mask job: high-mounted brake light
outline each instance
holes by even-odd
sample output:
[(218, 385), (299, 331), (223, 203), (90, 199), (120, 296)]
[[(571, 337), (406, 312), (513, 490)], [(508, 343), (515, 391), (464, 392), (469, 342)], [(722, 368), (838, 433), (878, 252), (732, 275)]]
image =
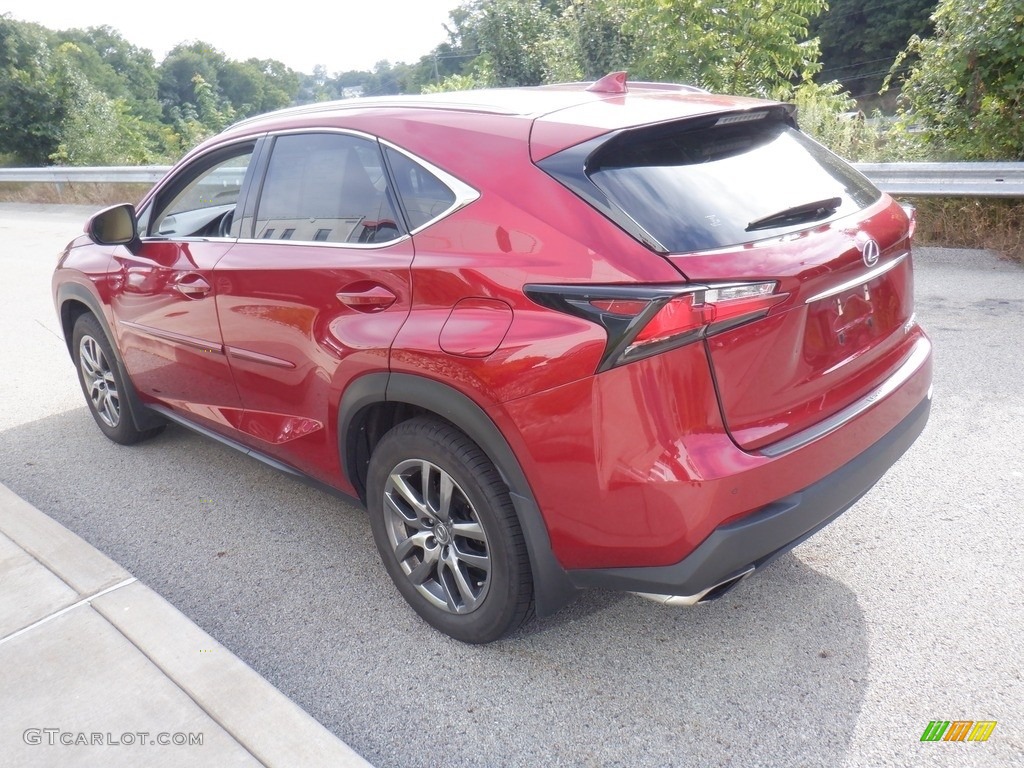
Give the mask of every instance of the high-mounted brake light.
[(526, 294), (539, 304), (587, 319), (604, 327), (608, 333), (608, 340), (600, 371), (692, 342), (765, 316), (771, 308), (786, 298), (788, 294), (775, 293), (778, 285), (775, 281), (751, 283), (663, 286), (564, 286), (530, 285), (525, 288)]
[(716, 126), (755, 121), (765, 118), (770, 113), (766, 110), (759, 110), (757, 111), (745, 112), (724, 116), (718, 119), (715, 123)]

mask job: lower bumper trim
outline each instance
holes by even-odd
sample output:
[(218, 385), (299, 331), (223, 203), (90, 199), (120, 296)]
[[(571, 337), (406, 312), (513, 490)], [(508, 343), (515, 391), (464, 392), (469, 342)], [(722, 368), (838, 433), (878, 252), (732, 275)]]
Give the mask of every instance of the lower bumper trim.
[(778, 500), (735, 522), (718, 527), (693, 552), (678, 563), (665, 566), (569, 570), (568, 575), (575, 587), (612, 589), (640, 593), (663, 603), (689, 605), (708, 599), (715, 590), (731, 581), (735, 582), (772, 561), (814, 534), (857, 502), (910, 446), (924, 429), (930, 412), (931, 399), (926, 397), (895, 427), (864, 452), (823, 479), (803, 490)]

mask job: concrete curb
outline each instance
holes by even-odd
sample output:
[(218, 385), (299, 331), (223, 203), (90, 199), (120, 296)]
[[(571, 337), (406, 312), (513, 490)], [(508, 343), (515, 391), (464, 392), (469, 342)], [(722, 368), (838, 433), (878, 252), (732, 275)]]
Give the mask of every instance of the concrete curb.
[[(161, 597), (90, 545), (0, 484), (0, 632), (0, 702), (0, 720), (8, 723), (0, 737), (0, 766), (11, 757), (16, 765), (52, 765), (56, 754), (61, 765), (140, 765), (140, 753), (103, 737), (100, 744), (33, 744), (27, 733), (38, 721), (16, 722), (23, 712), (63, 712), (61, 721), (43, 725), (79, 738), (87, 722), (103, 721), (104, 708), (110, 709), (111, 731), (123, 724), (126, 711), (148, 711), (154, 735), (175, 718), (160, 715), (160, 695), (174, 700), (175, 712), (186, 712), (188, 723), (212, 731), (202, 753), (147, 752), (142, 761), (152, 765), (185, 757), (189, 764), (255, 764), (267, 766), (333, 766), (364, 768), (370, 764)], [(102, 670), (79, 674), (83, 652), (93, 661), (105, 659), (82, 633), (99, 639), (98, 646), (113, 648), (119, 667), (109, 672), (117, 681), (107, 688)], [(33, 654), (39, 654), (39, 671), (33, 670)]]

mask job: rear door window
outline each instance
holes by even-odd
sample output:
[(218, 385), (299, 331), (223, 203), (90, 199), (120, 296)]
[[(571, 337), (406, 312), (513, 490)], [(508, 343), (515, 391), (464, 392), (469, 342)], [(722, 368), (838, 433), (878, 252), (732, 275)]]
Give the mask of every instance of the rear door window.
[(621, 133), (601, 147), (587, 162), (587, 176), (609, 199), (669, 252), (688, 252), (732, 246), (793, 231), (851, 214), (878, 200), (881, 194), (869, 181), (845, 162), (785, 122), (769, 114), (754, 115), (732, 122), (728, 117), (693, 127), (684, 122)]
[(387, 243), (402, 236), (379, 146), (376, 141), (358, 136), (332, 133), (279, 135), (274, 142), (256, 213), (253, 237), (263, 240), (363, 244)]

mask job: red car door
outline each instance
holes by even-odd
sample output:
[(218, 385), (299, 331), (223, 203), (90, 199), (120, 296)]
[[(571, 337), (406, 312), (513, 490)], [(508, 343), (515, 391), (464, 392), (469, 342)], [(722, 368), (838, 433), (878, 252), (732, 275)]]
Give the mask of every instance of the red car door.
[(251, 446), (334, 484), (340, 477), (337, 442), (331, 420), (345, 386), (363, 373), (387, 370), (390, 346), (410, 311), (412, 243), (399, 220), (377, 142), (369, 138), (338, 132), (279, 135), (273, 142), (260, 196), (241, 222), (241, 239), (215, 266), (216, 299), (225, 349), (246, 413), (237, 426)]
[(229, 228), (253, 146), (251, 142), (201, 157), (170, 179), (140, 216), (141, 244), (132, 249), (120, 245), (115, 251), (111, 301), (119, 347), (136, 388), (146, 397), (153, 398), (173, 409), (217, 425), (231, 424), (241, 405), (222, 341), (217, 315), (214, 267), (236, 242)]

